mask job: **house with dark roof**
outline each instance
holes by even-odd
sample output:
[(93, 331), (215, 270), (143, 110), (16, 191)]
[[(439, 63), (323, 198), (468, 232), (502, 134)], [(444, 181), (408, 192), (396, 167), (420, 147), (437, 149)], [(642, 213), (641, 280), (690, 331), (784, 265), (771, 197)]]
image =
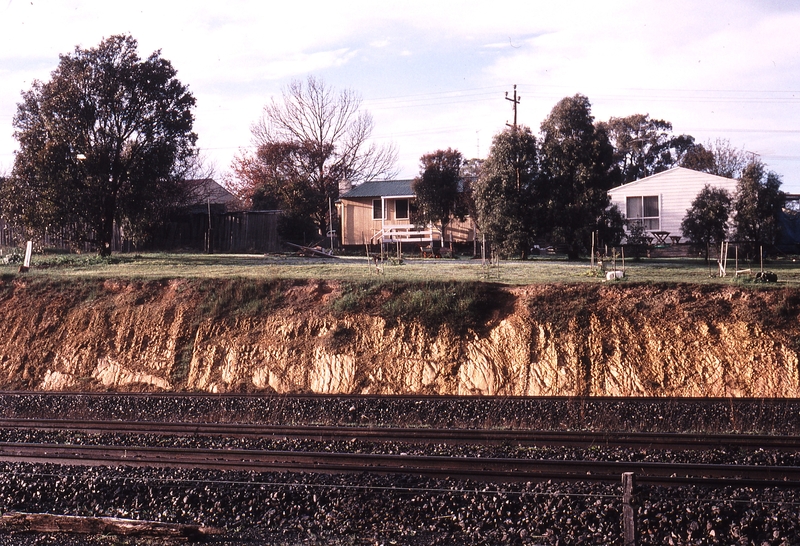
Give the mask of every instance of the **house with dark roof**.
[(447, 226), (446, 231), (443, 235), (435, 226), (416, 226), (411, 219), (415, 197), (412, 187), (412, 179), (399, 180), (371, 181), (349, 188), (340, 186), (340, 197), (337, 203), (339, 216), (341, 220), (341, 241), (344, 246), (385, 243), (406, 243), (428, 245), (435, 241), (441, 243), (463, 243), (475, 241), (475, 225), (469, 217), (463, 223), (454, 218)]

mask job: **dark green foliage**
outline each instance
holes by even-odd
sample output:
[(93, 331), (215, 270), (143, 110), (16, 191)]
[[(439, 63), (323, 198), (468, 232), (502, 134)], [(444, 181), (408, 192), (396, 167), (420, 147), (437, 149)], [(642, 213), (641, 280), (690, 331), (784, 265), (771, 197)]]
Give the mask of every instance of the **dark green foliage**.
[(20, 150), (16, 156), (12, 174), (0, 190), (4, 215), (16, 223), (37, 230), (69, 226), (77, 242), (92, 242), (103, 256), (110, 254), (114, 223), (124, 228), (127, 236), (135, 241), (145, 239), (150, 229), (165, 217), (166, 213), (185, 199), (188, 190), (181, 181), (195, 157), (196, 136), (192, 131), (195, 100), (187, 88), (176, 79), (176, 70), (156, 52), (145, 60), (138, 58), (136, 40), (125, 35), (109, 37), (94, 49), (76, 49), (72, 55), (60, 55), (60, 61), (49, 82), (34, 81), (31, 90), (24, 93), (13, 122)]
[(749, 257), (754, 258), (759, 255), (759, 247), (770, 247), (776, 240), (778, 233), (778, 218), (785, 202), (785, 194), (780, 190), (781, 180), (777, 174), (771, 171), (766, 171), (765, 166), (759, 161), (752, 161), (745, 168), (737, 186), (737, 191), (733, 205), (735, 213), (734, 220), (735, 237), (736, 241), (743, 244), (746, 253)]
[(537, 143), (529, 128), (522, 126), (507, 129), (494, 137), (489, 156), (480, 168), (480, 175), (473, 187), (473, 196), (477, 222), (481, 231), (502, 254), (509, 255), (516, 254), (524, 257), (538, 236), (542, 235), (546, 221), (547, 198), (543, 181), (539, 172)]
[(560, 100), (541, 126), (542, 136), (540, 149), (541, 175), (547, 181), (549, 218), (548, 223), (551, 228), (552, 242), (568, 244), (570, 259), (575, 259), (589, 248), (592, 232), (597, 230), (603, 214), (609, 203), (607, 192), (614, 184), (615, 180), (613, 149), (603, 124), (594, 125), (588, 98), (580, 94)]
[(615, 149), (614, 154), (616, 166), (620, 174), (620, 183), (626, 183), (658, 173), (675, 166), (694, 144), (694, 138), (688, 135), (671, 136), (672, 124), (663, 120), (651, 119), (648, 114), (635, 114), (622, 118), (612, 117), (604, 126)]
[(727, 225), (731, 208), (731, 197), (727, 190), (706, 185), (698, 194), (692, 203), (681, 223), (681, 229), (683, 236), (696, 245), (705, 247), (707, 262), (709, 258), (709, 246), (713, 243), (720, 243), (727, 238)]
[(412, 189), (415, 196), (416, 213), (412, 219), (417, 225), (438, 224), (444, 240), (446, 240), (446, 226), (453, 217), (463, 221), (467, 213), (467, 204), (464, 196), (463, 185), (460, 172), (464, 161), (462, 155), (457, 151), (449, 148), (445, 150), (438, 150), (432, 153), (423, 155), (420, 161), (421, 165), (420, 175), (413, 180)]
[(393, 323), (417, 323), (430, 330), (436, 330), (445, 325), (458, 336), (470, 330), (481, 330), (508, 301), (509, 297), (495, 285), (479, 283), (434, 282), (414, 283), (373, 281), (361, 283), (347, 283), (343, 286), (342, 295), (331, 303), (329, 308), (336, 314), (363, 313), (379, 316)]

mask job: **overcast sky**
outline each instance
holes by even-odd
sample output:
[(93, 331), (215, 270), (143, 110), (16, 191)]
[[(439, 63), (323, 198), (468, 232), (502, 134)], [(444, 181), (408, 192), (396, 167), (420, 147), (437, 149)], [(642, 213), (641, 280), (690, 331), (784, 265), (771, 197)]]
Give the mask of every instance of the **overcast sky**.
[(397, 146), (399, 177), (410, 178), (418, 174), (420, 155), (442, 148), (455, 147), (467, 157), (486, 157), (493, 136), (512, 120), (511, 103), (503, 98), (516, 85), (520, 95), (519, 120), (538, 133), (540, 124), (559, 99), (581, 92), (591, 100), (595, 120), (641, 113), (672, 122), (675, 134), (689, 133), (702, 143), (722, 137), (737, 147), (757, 154), (784, 179), (783, 190), (800, 194), (800, 2), (775, 0), (680, 1), (542, 1), (462, 2), (436, 0), (288, 2), (146, 0), (119, 2), (112, 0), (0, 0), (0, 173), (9, 173), (17, 144), (13, 137), (12, 120), (21, 92), (29, 89), (33, 80), (48, 80), (60, 54), (97, 46), (104, 37), (127, 32), (138, 40), (142, 58), (159, 49), (197, 99), (195, 131), (220, 181), (229, 172), (232, 157), (250, 145), (250, 126), (260, 117), (262, 108), (292, 80), (314, 75), (333, 88), (358, 91), (375, 122), (374, 139)]

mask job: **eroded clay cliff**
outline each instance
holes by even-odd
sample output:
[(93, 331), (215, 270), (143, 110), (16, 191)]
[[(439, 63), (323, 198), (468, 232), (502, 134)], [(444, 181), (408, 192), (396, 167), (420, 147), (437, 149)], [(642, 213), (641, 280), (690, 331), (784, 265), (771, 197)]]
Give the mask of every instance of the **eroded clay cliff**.
[(220, 292), (246, 289), (247, 280), (205, 282), (182, 279), (153, 282), (116, 281), (40, 282), (16, 278), (0, 282), (2, 325), (0, 336), (0, 388), (39, 390), (158, 390), (221, 392), (241, 391), (339, 393), (529, 395), (690, 396), (800, 396), (800, 375), (798, 371), (800, 291), (792, 289), (757, 290), (734, 286), (596, 284), (492, 287), (494, 307), (485, 311), (479, 324), (470, 325), (391, 319), (374, 310), (366, 298), (359, 310), (343, 311), (332, 304), (342, 297), (342, 285), (329, 282), (282, 282), (231, 309), (220, 303)]

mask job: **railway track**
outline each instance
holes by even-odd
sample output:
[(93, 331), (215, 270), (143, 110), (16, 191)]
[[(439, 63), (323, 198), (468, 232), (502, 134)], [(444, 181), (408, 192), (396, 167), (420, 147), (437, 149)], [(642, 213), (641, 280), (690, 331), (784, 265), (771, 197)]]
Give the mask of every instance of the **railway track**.
[(0, 419), (0, 429), (60, 431), (70, 431), (91, 434), (149, 434), (191, 436), (217, 436), (251, 438), (294, 438), (324, 441), (346, 441), (354, 439), (379, 442), (423, 443), (503, 444), (548, 446), (589, 447), (596, 446), (650, 449), (710, 449), (719, 448), (762, 449), (800, 449), (800, 436), (786, 435), (665, 433), (598, 432), (574, 431), (540, 431), (520, 429), (460, 429), (336, 426), (294, 426), (228, 423), (169, 423), (150, 421), (67, 420), (51, 419)]
[[(272, 451), (218, 448), (210, 449), (127, 446), (14, 443), (0, 443), (0, 460), (7, 461), (93, 466), (145, 466), (225, 470), (354, 473), (411, 474), (434, 477), (464, 478), (485, 481), (526, 481), (571, 480), (615, 482), (623, 472), (634, 472), (640, 481), (665, 485), (702, 482), (710, 484), (735, 483), (741, 486), (766, 486), (773, 484), (795, 488), (800, 486), (800, 467), (786, 466), (693, 464), (670, 463), (562, 460), (369, 454), (304, 451)], [(237, 424), (54, 420), (50, 419), (0, 419), (0, 429), (60, 431), (105, 434), (144, 434), (264, 438), (270, 437), (328, 441), (362, 440), (376, 442), (417, 443), (513, 443), (517, 445), (610, 446), (669, 449), (712, 449), (718, 447), (800, 449), (800, 436), (621, 433), (551, 432), (520, 430), (432, 429), (363, 427), (308, 427)]]
[(288, 451), (271, 451), (228, 449), (213, 449), (9, 443), (0, 443), (0, 461), (88, 466), (125, 466), (273, 472), (285, 471), (327, 473), (349, 473), (408, 474), (431, 477), (443, 477), (483, 481), (520, 482), (556, 480), (618, 482), (623, 472), (634, 472), (641, 483), (672, 485), (689, 483), (749, 487), (775, 486), (800, 488), (800, 467), (637, 462), (561, 460), (544, 460), (509, 458), (456, 457)]

